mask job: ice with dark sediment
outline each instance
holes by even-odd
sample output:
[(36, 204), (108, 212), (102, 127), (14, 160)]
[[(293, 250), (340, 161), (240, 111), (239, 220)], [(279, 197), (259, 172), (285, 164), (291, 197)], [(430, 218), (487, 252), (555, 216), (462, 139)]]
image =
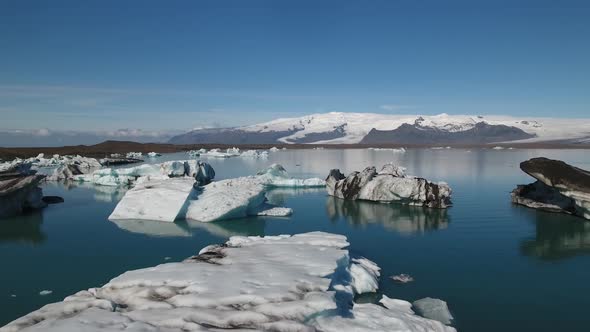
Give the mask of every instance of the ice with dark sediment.
[(326, 186), (329, 195), (348, 200), (365, 200), (379, 202), (394, 202), (411, 205), (423, 206), (433, 208), (448, 208), (451, 204), (451, 189), (446, 183), (442, 182), (435, 183), (422, 178), (411, 176), (406, 176), (404, 168), (391, 164), (386, 164), (378, 171), (373, 167), (368, 167), (360, 172), (354, 172), (345, 177), (338, 169), (331, 170), (326, 180)]

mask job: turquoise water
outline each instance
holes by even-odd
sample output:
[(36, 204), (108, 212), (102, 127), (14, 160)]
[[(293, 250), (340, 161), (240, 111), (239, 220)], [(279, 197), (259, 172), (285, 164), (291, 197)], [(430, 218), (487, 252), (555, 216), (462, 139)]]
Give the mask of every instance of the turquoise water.
[[(352, 254), (366, 257), (378, 263), (382, 270), (380, 291), (388, 296), (412, 301), (427, 296), (439, 298), (447, 301), (460, 331), (587, 331), (590, 321), (587, 309), (590, 304), (590, 224), (578, 218), (541, 212), (510, 204), (509, 193), (515, 185), (533, 181), (518, 169), (519, 162), (537, 156), (556, 158), (590, 170), (590, 153), (582, 150), (408, 150), (404, 155), (386, 151), (325, 149), (282, 151), (270, 154), (269, 160), (225, 159), (209, 159), (219, 179), (251, 174), (275, 162), (282, 164), (295, 177), (326, 176), (330, 168), (339, 168), (345, 173), (372, 165), (394, 162), (408, 168), (408, 173), (448, 182), (453, 189), (454, 206), (446, 211), (364, 202), (347, 202), (328, 197), (323, 190), (274, 190), (269, 195), (295, 210), (291, 218), (253, 218), (206, 224), (115, 223), (106, 220), (125, 191), (111, 188), (55, 184), (44, 184), (44, 194), (64, 196), (65, 203), (51, 206), (40, 212), (0, 222), (0, 309), (0, 325), (80, 290), (102, 285), (123, 271), (184, 259), (208, 244), (224, 242), (229, 236), (290, 234), (318, 230), (348, 235)], [(416, 282), (403, 285), (392, 282), (388, 277), (400, 273), (410, 273)], [(153, 161), (188, 159), (185, 154), (170, 154)], [(40, 297), (39, 292), (46, 289), (54, 292)], [(368, 295), (359, 300), (370, 301), (374, 296)]]

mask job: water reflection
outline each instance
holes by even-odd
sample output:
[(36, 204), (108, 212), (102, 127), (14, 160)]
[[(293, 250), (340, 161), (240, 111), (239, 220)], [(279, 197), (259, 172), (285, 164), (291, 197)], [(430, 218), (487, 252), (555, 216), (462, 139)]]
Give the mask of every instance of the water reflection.
[(182, 220), (174, 222), (167, 222), (147, 220), (110, 220), (119, 228), (129, 232), (143, 234), (152, 237), (190, 237), (198, 234), (198, 230), (202, 230), (210, 234), (224, 238), (228, 238), (232, 236), (241, 235), (243, 236), (264, 235), (265, 223), (264, 218), (246, 218), (244, 219), (239, 219), (205, 223), (196, 221), (188, 221)]
[(46, 236), (41, 227), (43, 220), (43, 214), (39, 211), (35, 211), (30, 213), (16, 217), (4, 219), (0, 220), (0, 243), (23, 243), (37, 245), (42, 243), (46, 240)]
[(127, 231), (156, 237), (190, 237), (192, 234), (190, 228), (184, 223), (168, 222), (145, 220), (110, 220), (120, 228)]
[(421, 207), (393, 204), (388, 204), (364, 201), (352, 201), (344, 200), (330, 196), (327, 198), (326, 205), (327, 213), (332, 221), (337, 221), (340, 219), (344, 219), (353, 226), (364, 226), (370, 224), (381, 224), (387, 229), (404, 234), (422, 233), (427, 231), (447, 228), (450, 219), (445, 209), (430, 209)]
[(116, 202), (120, 201), (125, 194), (130, 188), (119, 186), (106, 186), (96, 185), (92, 183), (86, 182), (68, 181), (63, 183), (64, 189), (71, 190), (75, 188), (81, 188), (93, 190), (94, 194), (93, 198), (97, 201), (102, 202)]
[(265, 195), (269, 204), (280, 206), (284, 206), (289, 198), (294, 196), (303, 195), (315, 194), (322, 193), (326, 193), (326, 188), (273, 188), (268, 190)]
[(228, 238), (232, 236), (263, 236), (266, 223), (265, 218), (255, 217), (249, 218), (227, 220), (211, 222), (187, 221), (189, 226), (193, 229), (199, 229), (204, 230), (208, 233), (214, 235), (224, 238)]
[(556, 214), (536, 211), (536, 234), (534, 238), (524, 240), (521, 244), (521, 249), (524, 254), (542, 259), (550, 260), (567, 258), (583, 254), (590, 254), (590, 223), (579, 218)]

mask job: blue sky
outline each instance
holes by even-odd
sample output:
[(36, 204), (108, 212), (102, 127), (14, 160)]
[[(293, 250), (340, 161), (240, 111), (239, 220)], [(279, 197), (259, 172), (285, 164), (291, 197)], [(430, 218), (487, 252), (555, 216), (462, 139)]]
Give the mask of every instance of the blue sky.
[(532, 116), (588, 117), (590, 113), (590, 2), (558, 1), (171, 1), (6, 1), (0, 3), (0, 128), (35, 128), (97, 130), (132, 128), (159, 130), (247, 124), (282, 117), (332, 111), (414, 114), (500, 114)]

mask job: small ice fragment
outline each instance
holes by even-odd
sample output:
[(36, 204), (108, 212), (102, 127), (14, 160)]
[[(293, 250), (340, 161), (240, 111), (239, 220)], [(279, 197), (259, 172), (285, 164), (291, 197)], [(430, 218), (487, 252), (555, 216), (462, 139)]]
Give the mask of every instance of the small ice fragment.
[(17, 296), (15, 294), (11, 294), (11, 298), (12, 296), (13, 298)]
[(54, 292), (51, 290), (41, 290), (43, 291), (39, 292), (39, 295), (44, 296), (52, 294)]
[(163, 259), (165, 260), (170, 260), (171, 258), (172, 257), (168, 257), (168, 256)]
[(407, 274), (398, 274), (400, 275), (396, 275), (389, 277), (393, 280), (400, 283), (406, 283), (414, 281), (413, 277)]

